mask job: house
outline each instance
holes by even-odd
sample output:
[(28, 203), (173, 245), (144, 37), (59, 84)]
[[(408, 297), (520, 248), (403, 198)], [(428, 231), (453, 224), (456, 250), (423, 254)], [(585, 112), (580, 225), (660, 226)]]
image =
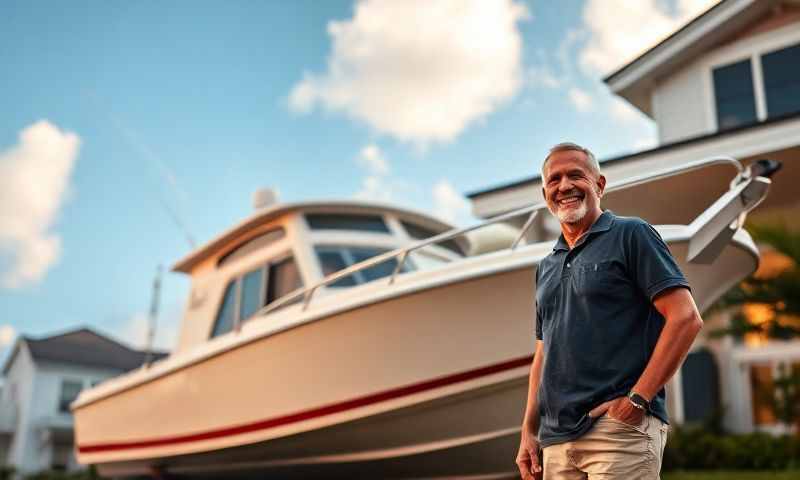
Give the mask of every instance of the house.
[[(0, 396), (0, 462), (14, 466), (17, 471), (25, 474), (45, 470), (72, 470), (80, 468), (73, 455), (73, 419), (69, 406), (81, 390), (128, 371), (142, 367), (147, 355), (86, 328), (41, 338), (19, 336), (3, 368), (5, 383)], [(163, 358), (165, 353), (157, 352), (152, 355), (152, 360)]]
[[(764, 157), (782, 162), (784, 168), (775, 176), (768, 198), (748, 219), (757, 222), (785, 222), (792, 228), (800, 228), (800, 195), (795, 187), (800, 181), (800, 0), (723, 0), (603, 80), (611, 90), (657, 124), (659, 147), (602, 161), (603, 174), (612, 182), (691, 161), (721, 155), (734, 157), (747, 164)], [(736, 432), (785, 430), (758, 391), (770, 386), (782, 367), (800, 371), (800, 341), (774, 341), (747, 335), (743, 341), (711, 338), (705, 333), (730, 322), (730, 314), (706, 316), (706, 327), (683, 367), (668, 386), (668, 402), (673, 419), (680, 421), (699, 421), (716, 409), (724, 408), (723, 425)], [(725, 190), (737, 171), (729, 165), (720, 164), (653, 184), (611, 193), (604, 198), (604, 205), (619, 214), (638, 215), (656, 224), (689, 223), (699, 212), (697, 204), (708, 205)], [(474, 214), (485, 219), (542, 200), (540, 177), (535, 176), (468, 194)], [(538, 215), (528, 236), (540, 240), (559, 235), (558, 222), (549, 215)], [(760, 270), (778, 269), (785, 258), (763, 246)], [(757, 322), (757, 308), (744, 312)], [(513, 223), (520, 227), (526, 219), (522, 218)]]

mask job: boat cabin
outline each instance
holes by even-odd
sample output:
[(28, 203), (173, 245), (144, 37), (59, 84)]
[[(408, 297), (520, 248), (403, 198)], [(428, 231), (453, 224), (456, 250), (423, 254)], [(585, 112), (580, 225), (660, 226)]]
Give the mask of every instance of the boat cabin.
[[(181, 351), (236, 330), (242, 323), (252, 320), (261, 309), (286, 295), (317, 284), (328, 275), (375, 256), (450, 230), (452, 226), (426, 214), (385, 205), (351, 201), (313, 202), (274, 205), (263, 208), (178, 262), (172, 270), (189, 274), (192, 283), (176, 351)], [(469, 240), (464, 237), (441, 242), (412, 252), (404, 263), (401, 272), (432, 268), (466, 256), (469, 250)], [(318, 289), (314, 295), (328, 295), (344, 288), (354, 287), (391, 275), (398, 263), (395, 258), (366, 269), (361, 270)], [(288, 304), (301, 301), (303, 297), (299, 296)]]

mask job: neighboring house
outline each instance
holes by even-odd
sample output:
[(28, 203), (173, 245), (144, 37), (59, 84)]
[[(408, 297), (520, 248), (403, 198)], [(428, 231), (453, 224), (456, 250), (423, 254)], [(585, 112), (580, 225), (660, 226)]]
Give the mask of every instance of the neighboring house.
[[(44, 470), (72, 470), (80, 468), (73, 455), (73, 420), (69, 406), (82, 389), (91, 387), (107, 379), (142, 366), (147, 355), (85, 328), (38, 339), (23, 336), (18, 338), (3, 368), (4, 384), (0, 399), (0, 463), (14, 466), (19, 473), (29, 473)], [(157, 352), (152, 356), (153, 360), (163, 358), (166, 354)]]
[[(657, 123), (660, 147), (602, 161), (602, 169), (610, 182), (704, 158), (721, 155), (732, 156), (747, 164), (763, 157), (781, 161), (784, 167), (774, 178), (768, 198), (748, 217), (755, 221), (782, 221), (794, 228), (800, 228), (800, 97), (800, 0), (724, 0), (604, 79), (610, 89)], [(800, 341), (778, 342), (749, 336), (743, 341), (709, 339), (705, 333), (728, 322), (728, 315), (707, 316), (705, 330), (681, 371), (667, 388), (671, 415), (678, 421), (697, 421), (724, 406), (724, 426), (733, 431), (782, 431), (784, 426), (777, 424), (768, 404), (754, 391), (770, 386), (780, 364), (800, 370)], [(737, 171), (727, 166), (712, 166), (653, 185), (607, 194), (603, 204), (619, 214), (638, 215), (656, 224), (689, 223), (699, 212), (697, 205), (707, 206), (724, 191)], [(529, 178), (469, 194), (475, 215), (487, 218), (542, 200), (539, 174)], [(558, 222), (547, 214), (537, 216), (528, 237), (535, 239), (555, 238), (560, 232)], [(771, 270), (786, 259), (765, 249), (760, 269)], [(520, 219), (513, 224), (520, 227), (525, 219)]]

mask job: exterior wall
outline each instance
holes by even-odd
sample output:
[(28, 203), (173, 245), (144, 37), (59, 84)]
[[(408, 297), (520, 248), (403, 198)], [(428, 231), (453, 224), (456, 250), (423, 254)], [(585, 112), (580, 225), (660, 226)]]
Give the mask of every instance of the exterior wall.
[(8, 395), (12, 390), (16, 390), (16, 399), (11, 400), (17, 404), (17, 428), (11, 440), (7, 463), (16, 467), (18, 471), (23, 472), (31, 471), (36, 468), (36, 458), (35, 454), (37, 447), (36, 440), (29, 426), (32, 413), (31, 406), (35, 397), (35, 381), (36, 369), (29, 351), (25, 343), (21, 341), (20, 348), (8, 372), (6, 381)]
[(709, 117), (709, 112), (706, 106), (713, 99), (713, 95), (705, 86), (705, 69), (702, 62), (694, 62), (659, 82), (655, 88), (652, 98), (654, 119), (657, 125), (659, 140), (661, 145), (704, 134), (712, 133), (715, 120)]
[[(59, 412), (59, 402), (62, 379), (74, 379), (83, 383), (84, 388), (88, 388), (94, 382), (110, 378), (119, 374), (116, 370), (92, 368), (60, 364), (35, 364), (25, 343), (21, 342), (20, 349), (7, 375), (3, 401), (16, 402), (17, 410), (17, 426), (10, 442), (6, 463), (15, 466), (18, 472), (25, 474), (50, 469), (52, 464), (54, 444), (64, 446), (72, 450), (72, 415)], [(71, 470), (82, 468), (71, 453), (67, 468)], [(11, 398), (12, 384), (16, 385), (16, 399)], [(51, 434), (54, 429), (61, 433), (57, 435)]]
[(665, 144), (717, 131), (716, 112), (712, 74), (714, 68), (752, 58), (754, 63), (754, 88), (756, 96), (756, 112), (759, 120), (766, 119), (766, 103), (763, 94), (763, 83), (760, 64), (760, 55), (800, 42), (800, 22), (795, 20), (781, 26), (745, 36), (712, 51), (657, 82), (652, 98), (655, 120), (658, 126), (660, 144)]

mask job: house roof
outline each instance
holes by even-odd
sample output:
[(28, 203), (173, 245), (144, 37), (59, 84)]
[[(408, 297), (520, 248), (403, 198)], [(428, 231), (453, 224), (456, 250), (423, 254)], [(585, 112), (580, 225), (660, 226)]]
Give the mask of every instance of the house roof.
[[(41, 338), (36, 338), (25, 336), (20, 337), (3, 370), (6, 374), (22, 342), (26, 344), (35, 362), (43, 361), (47, 362), (105, 368), (114, 370), (127, 371), (137, 368), (142, 365), (145, 360), (145, 352), (133, 349), (110, 338), (95, 332), (87, 328), (81, 328), (60, 334)], [(168, 356), (166, 352), (154, 352), (153, 356), (156, 360)]]
[[(650, 149), (600, 160), (601, 167), (618, 162), (640, 159), (652, 154), (703, 142), (718, 138), (774, 125), (800, 118), (800, 112), (796, 112), (744, 125), (738, 127), (685, 139)], [(535, 175), (519, 180), (476, 191), (465, 193), (466, 197), (472, 200), (482, 196), (519, 187), (529, 186), (540, 181), (541, 175), (536, 173)]]
[(651, 92), (658, 79), (669, 74), (695, 58), (706, 53), (767, 14), (779, 4), (798, 5), (798, 0), (722, 0), (654, 46), (606, 77), (604, 81), (614, 93), (624, 98), (645, 114), (652, 117)]

